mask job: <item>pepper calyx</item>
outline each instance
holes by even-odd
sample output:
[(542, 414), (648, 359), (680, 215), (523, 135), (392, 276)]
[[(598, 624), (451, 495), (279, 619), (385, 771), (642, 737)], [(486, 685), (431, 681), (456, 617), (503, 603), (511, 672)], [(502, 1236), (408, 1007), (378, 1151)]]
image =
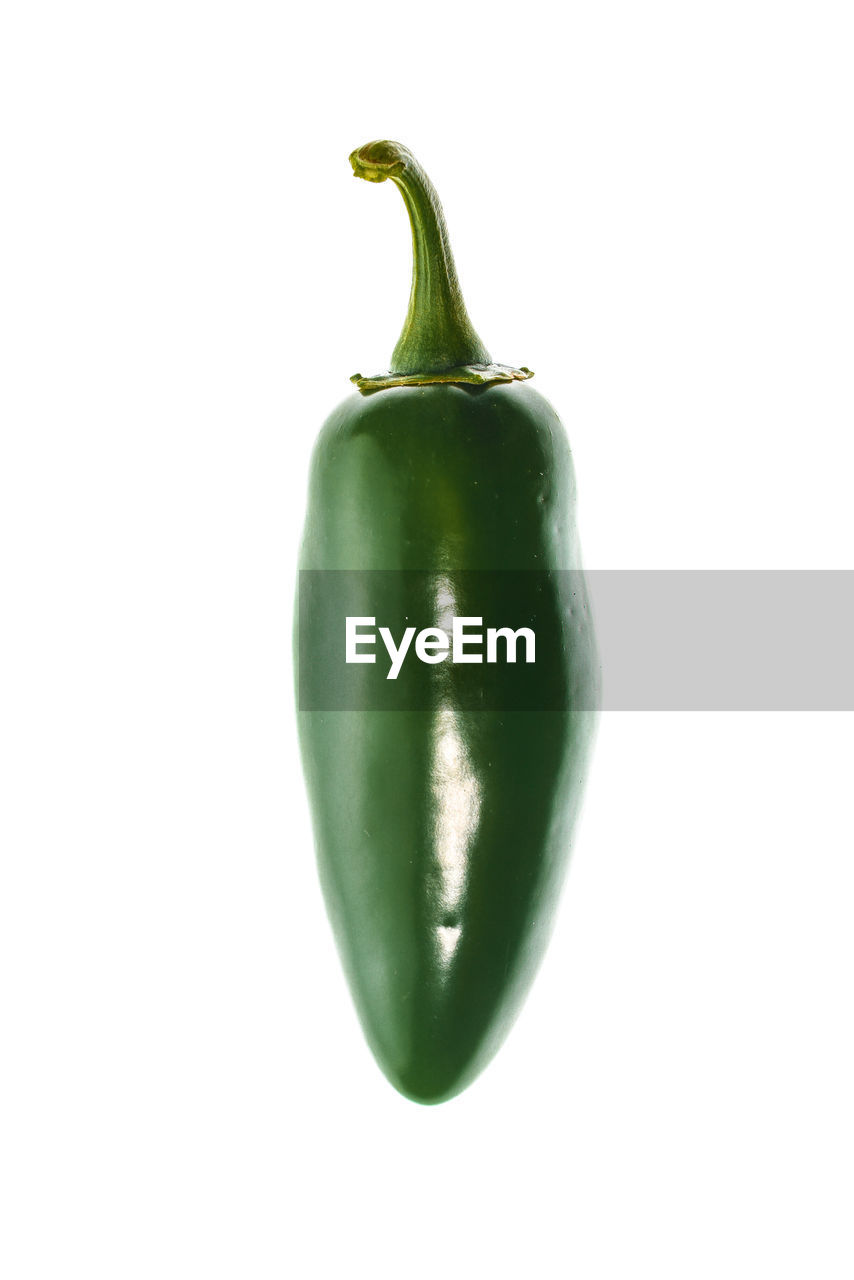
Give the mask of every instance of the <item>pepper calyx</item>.
[(363, 394), (393, 387), (438, 384), (453, 384), (484, 385), (527, 380), (534, 376), (533, 371), (524, 366), (516, 367), (491, 363), (479, 365), (475, 364), (463, 365), (440, 371), (405, 374), (390, 371), (371, 376), (364, 376), (358, 372), (349, 378)]

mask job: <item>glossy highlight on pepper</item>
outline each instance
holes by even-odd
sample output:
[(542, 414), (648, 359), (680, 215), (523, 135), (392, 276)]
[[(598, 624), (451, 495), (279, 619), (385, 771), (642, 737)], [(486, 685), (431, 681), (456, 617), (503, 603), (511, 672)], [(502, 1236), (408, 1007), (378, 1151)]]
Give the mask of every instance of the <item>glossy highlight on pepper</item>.
[[(595, 727), (599, 672), (574, 520), (575, 483), (568, 444), (556, 411), (529, 385), (530, 369), (494, 363), (467, 316), (438, 196), (408, 149), (384, 140), (357, 149), (350, 158), (354, 173), (372, 183), (392, 180), (403, 196), (413, 233), (413, 280), (404, 328), (387, 372), (355, 380), (359, 389), (334, 411), (322, 429), (313, 456), (300, 568), (325, 577), (343, 612), (404, 620), (419, 618), (449, 634), (455, 617), (486, 613), (500, 620), (537, 615), (537, 660), (526, 672), (533, 700), (523, 707), (512, 700), (516, 670), (491, 668), (490, 699), (479, 700), (487, 668), (436, 663), (412, 672), (419, 698), (394, 709), (380, 708), (367, 665), (345, 674), (357, 680), (355, 701), (323, 709), (298, 707), (299, 730), (321, 882), (341, 959), (368, 1043), (391, 1084), (415, 1102), (439, 1103), (462, 1091), (489, 1062), (510, 1028), (546, 947), (569, 854)], [(319, 662), (322, 638), (303, 618), (297, 665)], [(332, 687), (341, 673), (331, 667), (313, 673)]]

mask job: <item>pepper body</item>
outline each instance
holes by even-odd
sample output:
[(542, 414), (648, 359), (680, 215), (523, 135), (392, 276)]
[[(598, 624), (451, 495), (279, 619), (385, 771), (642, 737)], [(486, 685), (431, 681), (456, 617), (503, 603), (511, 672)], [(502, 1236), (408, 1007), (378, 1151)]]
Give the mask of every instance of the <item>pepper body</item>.
[(488, 1061), (509, 1029), (548, 940), (592, 740), (598, 675), (594, 639), (581, 579), (559, 572), (579, 569), (572, 464), (563, 428), (550, 405), (525, 383), (476, 388), (439, 385), (394, 388), (345, 401), (323, 427), (313, 461), (301, 566), (304, 570), (389, 570), (385, 591), (405, 594), (412, 587), (407, 571), (428, 571), (442, 593), (434, 621), (451, 600), (464, 615), (470, 572), (490, 571), (505, 610), (513, 611), (503, 579), (513, 591), (525, 572), (535, 571), (551, 597), (540, 614), (554, 619), (551, 645), (540, 634), (537, 676), (565, 690), (560, 706), (474, 710), (455, 701), (446, 663), (424, 673), (434, 684), (430, 705), (407, 710), (350, 709), (299, 713), (303, 755), (315, 826), (320, 874), (336, 938), (365, 1034), (383, 1071), (400, 1091), (422, 1102), (440, 1102), (466, 1086)]
[[(396, 142), (370, 142), (350, 156), (355, 176), (377, 183), (391, 179), (402, 193), (413, 231), (413, 280), (407, 317), (387, 374), (353, 380), (360, 389), (329, 416), (314, 449), (302, 550), (297, 626), (297, 682), (299, 730), (321, 881), (333, 930), (367, 1040), (387, 1077), (404, 1095), (423, 1103), (442, 1102), (467, 1086), (487, 1063), (509, 1030), (546, 946), (569, 853), (595, 727), (599, 673), (575, 526), (575, 482), (567, 438), (554, 409), (529, 385), (530, 369), (494, 364), (467, 316), (436, 191), (410, 152)], [(536, 638), (523, 663), (507, 641), (503, 664), (446, 652), (412, 661), (399, 679), (380, 670), (378, 646), (366, 657), (344, 663), (344, 616), (444, 638), (456, 619), (473, 618)]]

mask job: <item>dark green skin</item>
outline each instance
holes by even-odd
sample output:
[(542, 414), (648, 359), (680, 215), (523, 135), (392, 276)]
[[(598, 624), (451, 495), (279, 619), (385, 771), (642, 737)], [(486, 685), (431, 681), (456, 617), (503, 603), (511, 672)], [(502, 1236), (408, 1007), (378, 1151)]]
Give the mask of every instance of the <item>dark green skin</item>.
[[(598, 674), (593, 633), (582, 600), (571, 617), (556, 577), (552, 591), (563, 642), (537, 658), (543, 680), (556, 675), (544, 666), (551, 661), (574, 696), (552, 710), (468, 711), (455, 707), (445, 665), (428, 668), (437, 692), (433, 710), (300, 712), (299, 724), (321, 879), (333, 928), (365, 1034), (382, 1070), (399, 1091), (422, 1103), (442, 1102), (467, 1086), (493, 1055), (511, 1026), (547, 942), (568, 857), (594, 729)], [(457, 574), (474, 569), (577, 569), (580, 565), (575, 527), (573, 467), (563, 428), (552, 407), (525, 382), (474, 389), (451, 385), (400, 387), (348, 398), (326, 422), (315, 449), (301, 562), (305, 569), (434, 569), (453, 585)]]

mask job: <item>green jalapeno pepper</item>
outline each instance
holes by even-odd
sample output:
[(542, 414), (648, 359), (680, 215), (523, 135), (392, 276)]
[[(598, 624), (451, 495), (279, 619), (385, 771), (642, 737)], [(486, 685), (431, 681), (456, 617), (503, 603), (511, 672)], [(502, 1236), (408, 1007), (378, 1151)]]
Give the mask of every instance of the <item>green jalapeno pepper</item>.
[(520, 1007), (548, 940), (569, 851), (595, 727), (599, 673), (575, 527), (573, 469), (565, 433), (553, 408), (529, 385), (530, 369), (494, 364), (470, 322), (462, 299), (439, 200), (423, 170), (404, 146), (386, 141), (367, 144), (349, 157), (356, 176), (375, 183), (392, 179), (402, 193), (412, 226), (414, 265), (408, 314), (388, 372), (372, 377), (353, 376), (358, 389), (327, 419), (314, 450), (301, 559), (298, 610), (298, 721), (321, 880), (334, 933), (362, 1025), (379, 1065), (396, 1088), (417, 1102), (439, 1103), (466, 1087), (495, 1053)]

